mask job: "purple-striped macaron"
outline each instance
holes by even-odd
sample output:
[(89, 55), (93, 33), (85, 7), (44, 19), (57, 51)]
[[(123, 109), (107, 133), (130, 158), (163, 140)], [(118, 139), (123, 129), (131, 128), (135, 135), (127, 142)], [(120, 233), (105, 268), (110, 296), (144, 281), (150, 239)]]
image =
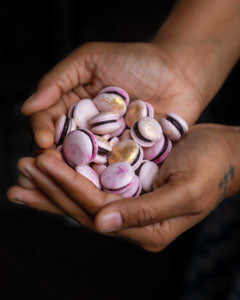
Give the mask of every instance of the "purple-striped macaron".
[(87, 178), (90, 181), (99, 189), (101, 189), (101, 186), (99, 176), (90, 166), (86, 165), (81, 165), (83, 166), (76, 166), (75, 171)]
[(103, 172), (101, 176), (101, 183), (103, 187), (104, 191), (115, 194), (121, 194), (128, 190), (134, 183), (134, 175), (135, 177), (134, 171), (130, 164), (126, 162), (118, 162), (108, 166)]
[(126, 113), (127, 106), (129, 103), (129, 96), (126, 91), (120, 88), (116, 87), (108, 87), (103, 89), (98, 93), (98, 94), (93, 100), (94, 104), (98, 107), (99, 111), (104, 112), (113, 112), (117, 114), (118, 116), (122, 116)]
[(153, 162), (147, 160), (143, 160), (141, 164), (137, 170), (136, 171), (136, 175), (138, 175), (142, 183), (142, 190), (145, 192), (149, 192), (153, 190), (153, 182), (158, 173), (159, 169), (157, 165)]
[(93, 133), (90, 131), (86, 129), (79, 129), (71, 132), (65, 137), (63, 145), (63, 150), (64, 156), (68, 163), (72, 166), (85, 165), (93, 161), (97, 154), (98, 148), (96, 139)]
[(162, 135), (162, 129), (158, 121), (150, 117), (143, 117), (138, 120), (138, 121), (134, 123), (131, 129), (131, 134), (133, 139), (139, 144), (144, 147), (150, 147), (156, 143), (157, 141), (161, 139)]
[(93, 161), (94, 163), (99, 164), (106, 164), (107, 162), (107, 157), (112, 150), (112, 147), (110, 143), (102, 137), (97, 135), (95, 136), (97, 143), (98, 147), (98, 151), (96, 156)]
[(116, 114), (109, 112), (104, 112), (95, 116), (89, 120), (89, 124), (91, 125), (91, 131), (95, 133), (96, 134), (102, 135), (109, 134), (117, 130), (121, 127), (121, 123), (118, 122), (118, 117)]
[(99, 111), (91, 99), (83, 99), (78, 102), (72, 105), (69, 110), (68, 112), (68, 116), (74, 119), (78, 128), (83, 129), (89, 129), (90, 127), (88, 123), (88, 120), (92, 118), (94, 116), (100, 113), (99, 112)]
[(157, 164), (159, 164), (165, 160), (171, 151), (172, 147), (172, 143), (170, 139), (165, 135), (163, 135), (161, 139), (154, 144), (153, 146), (145, 148), (143, 148), (144, 155), (144, 159), (146, 160), (150, 160)]
[(134, 174), (133, 182), (130, 188), (126, 191), (121, 194), (124, 198), (134, 197), (138, 197), (140, 194), (142, 190), (142, 183), (139, 177), (135, 175)]
[(74, 120), (74, 119), (67, 117), (65, 115), (61, 115), (56, 122), (55, 127), (55, 137), (54, 135), (55, 144), (59, 145), (63, 144), (64, 139), (69, 132), (75, 130), (76, 128), (76, 124)]
[(110, 133), (110, 137), (117, 137), (121, 135), (125, 129), (126, 127), (125, 119), (122, 117), (120, 117), (117, 121), (119, 124), (120, 122), (121, 127), (117, 130), (113, 132)]
[(182, 135), (188, 131), (188, 125), (183, 118), (182, 118), (178, 115), (174, 113), (169, 113), (166, 118), (160, 118), (160, 120), (159, 121), (162, 127), (163, 132), (173, 141), (179, 141), (182, 136)]
[(127, 162), (131, 165), (134, 170), (136, 170), (142, 161), (143, 159), (143, 151), (141, 147), (133, 140), (128, 139), (120, 142), (113, 147), (112, 151), (109, 156), (108, 159), (109, 164), (112, 164), (118, 162)]

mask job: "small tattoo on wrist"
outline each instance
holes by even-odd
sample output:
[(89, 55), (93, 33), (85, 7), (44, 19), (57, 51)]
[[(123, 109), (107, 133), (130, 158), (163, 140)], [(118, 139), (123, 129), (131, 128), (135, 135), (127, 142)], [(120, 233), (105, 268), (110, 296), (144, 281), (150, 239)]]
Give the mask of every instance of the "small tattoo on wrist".
[(227, 172), (224, 172), (224, 174), (222, 178), (218, 184), (219, 190), (220, 188), (221, 193), (216, 202), (217, 205), (226, 197), (230, 182), (234, 179), (235, 173), (235, 166), (229, 164), (229, 168)]

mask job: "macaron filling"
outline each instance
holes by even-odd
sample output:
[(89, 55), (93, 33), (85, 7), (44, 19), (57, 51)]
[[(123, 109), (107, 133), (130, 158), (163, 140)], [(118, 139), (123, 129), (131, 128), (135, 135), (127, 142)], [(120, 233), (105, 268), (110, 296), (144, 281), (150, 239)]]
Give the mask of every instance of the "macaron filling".
[(147, 139), (143, 136), (142, 135), (139, 130), (138, 127), (138, 123), (137, 121), (134, 125), (133, 129), (137, 137), (141, 140), (147, 142), (153, 142), (151, 140)]
[(109, 151), (106, 149), (99, 147), (98, 148), (98, 155), (108, 155)]
[(168, 115), (167, 120), (173, 124), (177, 129), (180, 133), (182, 135), (184, 134), (184, 130), (180, 123), (175, 119), (173, 117), (169, 116)]
[(107, 91), (103, 93), (110, 94), (115, 94), (121, 97), (122, 99), (123, 97), (123, 99), (126, 103), (126, 97), (123, 95), (115, 91)]
[(136, 175), (139, 176), (141, 170), (145, 162), (141, 163), (137, 170), (135, 172)]
[(70, 118), (66, 117), (66, 118), (63, 128), (61, 136), (59, 140), (58, 145), (64, 144), (63, 143), (64, 139), (67, 134), (67, 132), (69, 128)]
[(72, 118), (74, 118), (74, 113), (76, 106), (77, 105), (75, 105), (72, 110), (71, 115)]
[(115, 123), (118, 121), (116, 120), (109, 120), (105, 121), (94, 123), (91, 125), (94, 127), (107, 124), (111, 123)]
[(163, 154), (166, 150), (168, 146), (168, 138), (164, 135), (165, 140), (164, 143), (163, 147), (159, 154), (155, 157), (152, 159), (150, 160), (153, 161), (158, 160)]

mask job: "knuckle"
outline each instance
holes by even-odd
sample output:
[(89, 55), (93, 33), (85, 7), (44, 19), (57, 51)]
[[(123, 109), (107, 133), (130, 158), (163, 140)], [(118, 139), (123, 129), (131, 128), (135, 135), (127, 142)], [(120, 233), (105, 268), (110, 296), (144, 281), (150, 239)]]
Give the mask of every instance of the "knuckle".
[(136, 226), (143, 226), (154, 221), (154, 216), (151, 209), (149, 209), (149, 207), (141, 205), (135, 210), (135, 208), (130, 215), (131, 219), (133, 219)]

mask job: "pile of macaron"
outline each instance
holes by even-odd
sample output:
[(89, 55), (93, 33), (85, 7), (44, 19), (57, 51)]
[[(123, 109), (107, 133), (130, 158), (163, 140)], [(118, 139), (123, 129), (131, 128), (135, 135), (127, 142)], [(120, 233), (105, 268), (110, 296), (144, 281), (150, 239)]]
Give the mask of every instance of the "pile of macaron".
[(55, 129), (55, 142), (58, 150), (61, 154), (64, 161), (78, 172), (87, 178), (98, 188), (110, 193), (121, 195), (123, 197), (138, 197), (140, 194), (152, 191), (154, 187), (153, 183), (156, 176), (162, 163), (168, 156), (172, 148), (172, 142), (177, 142), (188, 129), (187, 123), (179, 116), (173, 113), (169, 113), (165, 118), (160, 118), (159, 122), (154, 117), (154, 110), (151, 104), (140, 99), (131, 101), (127, 92), (118, 87), (108, 87), (103, 89), (92, 99), (83, 99), (78, 102), (73, 104), (69, 109), (67, 115), (63, 115), (56, 120)]

